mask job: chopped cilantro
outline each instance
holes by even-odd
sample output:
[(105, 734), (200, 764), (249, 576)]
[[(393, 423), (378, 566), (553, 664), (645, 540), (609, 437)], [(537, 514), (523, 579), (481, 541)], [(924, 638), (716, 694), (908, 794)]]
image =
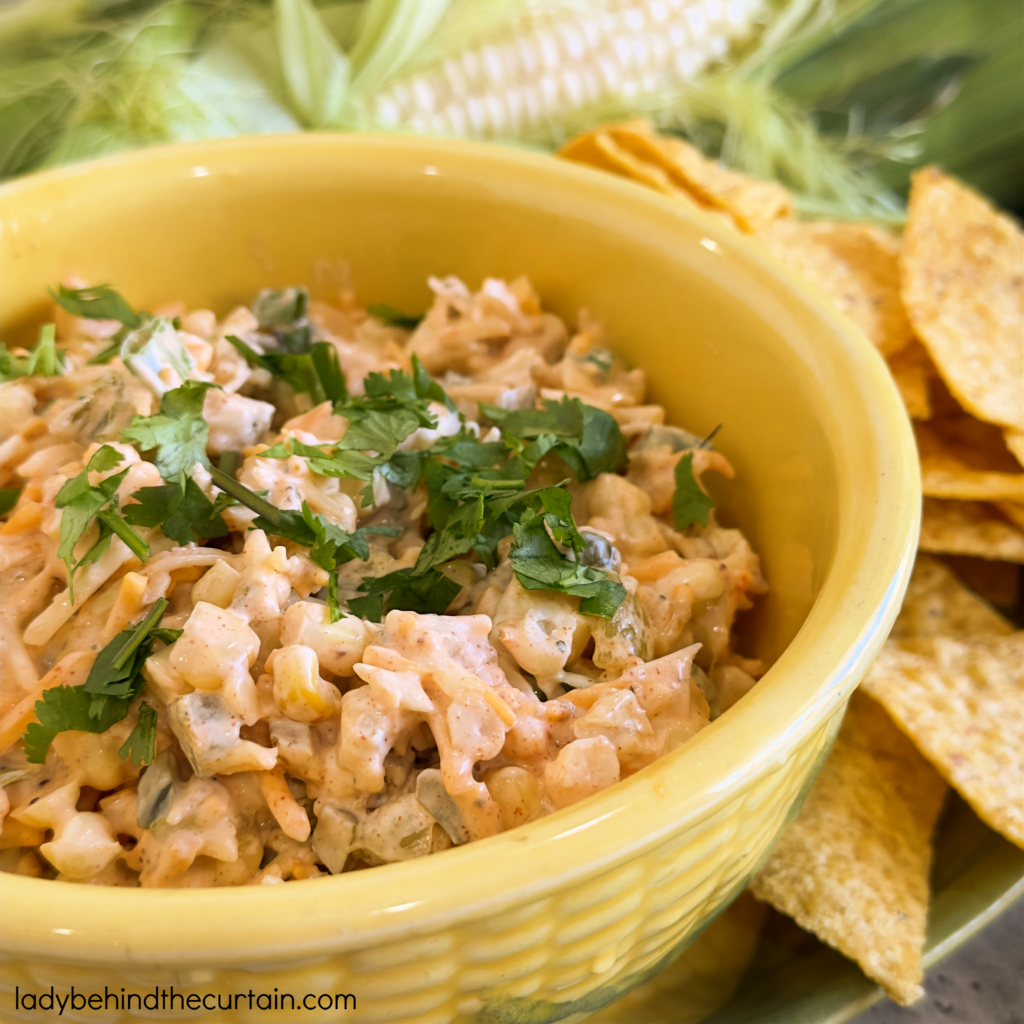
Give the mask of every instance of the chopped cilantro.
[(381, 621), (387, 612), (394, 609), (407, 610), (423, 614), (443, 614), (461, 590), (461, 586), (437, 570), (432, 569), (421, 575), (413, 575), (414, 570), (406, 568), (379, 577), (367, 576), (362, 578), (361, 589), (367, 595), (348, 600), (349, 609), (355, 614), (374, 621)]
[(481, 403), (481, 414), (500, 428), (507, 444), (519, 451), (531, 465), (549, 451), (558, 454), (571, 466), (580, 482), (586, 482), (605, 472), (615, 472), (627, 462), (625, 442), (617, 422), (611, 414), (564, 395), (560, 401), (545, 400), (542, 409), (509, 410)]
[(328, 341), (311, 343), (306, 339), (304, 344), (293, 339), (294, 351), (268, 351), (261, 354), (236, 336), (228, 335), (225, 339), (238, 350), (250, 364), (266, 370), (274, 377), (288, 384), (297, 393), (308, 393), (316, 405), (328, 399), (335, 403), (344, 400), (348, 394), (344, 376), (339, 364), (336, 347)]
[(394, 326), (409, 330), (415, 330), (422, 320), (422, 316), (413, 316), (405, 313), (388, 304), (371, 304), (367, 306), (367, 312), (373, 317), (382, 321), (389, 326)]
[(45, 324), (40, 329), (39, 340), (34, 348), (24, 356), (19, 356), (9, 353), (4, 345), (0, 342), (0, 383), (31, 376), (55, 376), (63, 374), (65, 366), (63, 354), (55, 349), (55, 328), (53, 324)]
[(275, 347), (259, 352), (237, 336), (227, 336), (227, 340), (242, 354), (251, 365), (258, 366), (289, 385), (297, 393), (309, 393), (315, 405), (327, 400), (338, 402), (348, 397), (347, 387), (335, 346), (327, 341), (313, 342), (313, 329), (308, 322), (309, 294), (307, 289), (301, 287), (278, 290), (262, 290), (251, 306), (262, 330), (273, 334)]
[(353, 533), (349, 533), (326, 519), (322, 514), (312, 512), (304, 501), (300, 511), (279, 509), (218, 469), (212, 467), (211, 472), (216, 485), (247, 507), (259, 513), (252, 526), (310, 548), (310, 558), (328, 572), (353, 559), (365, 560), (370, 556), (366, 536), (370, 534), (396, 536), (401, 532), (396, 528), (372, 526), (358, 529)]
[(20, 488), (0, 488), (0, 516), (3, 516), (10, 512), (16, 505), (20, 497), (21, 492)]
[[(73, 583), (75, 570), (80, 565), (95, 561), (108, 549), (112, 534), (119, 536), (142, 562), (149, 557), (149, 545), (133, 530), (120, 513), (117, 492), (118, 487), (128, 471), (127, 467), (120, 472), (101, 481), (94, 487), (89, 484), (89, 472), (105, 472), (121, 463), (123, 459), (117, 450), (105, 444), (92, 457), (83, 472), (63, 484), (55, 499), (55, 507), (62, 510), (58, 555), (68, 567), (68, 584), (70, 600), (74, 602)], [(77, 562), (74, 556), (75, 547), (94, 519), (99, 520), (100, 530), (98, 539)]]
[(121, 432), (122, 440), (138, 444), (143, 451), (157, 449), (155, 462), (164, 480), (176, 482), (198, 462), (206, 468), (210, 465), (206, 452), (209, 428), (202, 414), (206, 391), (218, 386), (207, 382), (186, 380), (179, 388), (166, 392), (161, 399), (160, 413), (147, 417), (134, 417), (130, 427)]
[(192, 477), (186, 477), (184, 489), (178, 481), (157, 487), (142, 488), (131, 495), (137, 502), (124, 506), (123, 513), (125, 519), (130, 525), (161, 528), (164, 534), (181, 545), (228, 535), (228, 527), (215, 507)]
[(329, 613), (329, 621), (332, 623), (339, 621), (342, 616), (339, 593), (339, 580), (337, 570), (330, 571), (328, 586), (328, 596), (327, 601)]
[[(608, 619), (612, 617), (626, 595), (624, 584), (610, 578), (601, 570), (569, 559), (561, 553), (546, 528), (549, 523), (549, 514), (542, 515), (529, 508), (513, 528), (514, 545), (509, 556), (517, 579), (524, 588), (530, 590), (549, 590), (581, 597), (580, 613)], [(567, 538), (576, 527), (573, 523), (571, 531), (563, 525), (561, 531)]]
[(139, 708), (137, 721), (129, 736), (118, 752), (120, 757), (124, 759), (130, 755), (133, 763), (137, 766), (152, 763), (155, 756), (155, 749), (157, 714), (153, 707), (147, 702), (142, 702)]
[(35, 703), (35, 714), (38, 721), (29, 724), (23, 737), (27, 762), (43, 764), (53, 738), (60, 732), (78, 730), (96, 733), (104, 732), (127, 715), (130, 701), (122, 699), (97, 700), (93, 695), (86, 693), (83, 686), (72, 687), (64, 685), (43, 691), (42, 699)]
[[(27, 761), (44, 764), (52, 740), (58, 733), (73, 730), (101, 733), (126, 717), (134, 700), (145, 690), (146, 683), (141, 673), (142, 665), (149, 656), (160, 631), (154, 628), (169, 604), (165, 599), (159, 599), (141, 623), (121, 632), (100, 651), (85, 683), (76, 687), (61, 686), (45, 690), (34, 708), (37, 721), (29, 724), (23, 737)], [(122, 759), (131, 752), (134, 763), (141, 764), (147, 754), (153, 756), (151, 735), (155, 738), (155, 712), (143, 703), (140, 707), (138, 722), (129, 739), (119, 752)]]
[(428, 408), (431, 401), (443, 404), (451, 411), (455, 411), (455, 404), (440, 385), (430, 377), (417, 356), (413, 354), (411, 359), (412, 373), (408, 374), (398, 369), (393, 369), (386, 375), (379, 372), (369, 372), (364, 381), (364, 396), (353, 397), (336, 406), (336, 411), (349, 418), (359, 420), (373, 411), (393, 412), (401, 410), (416, 417), (419, 426), (430, 428), (436, 427), (438, 421)]
[(107, 285), (100, 285), (78, 289), (70, 289), (60, 285), (56, 293), (51, 289), (50, 294), (63, 309), (75, 316), (92, 319), (118, 320), (124, 327), (135, 329), (143, 325), (145, 314), (138, 312), (116, 291)]
[(152, 644), (151, 632), (159, 621), (168, 605), (167, 600), (162, 598), (157, 601), (144, 619), (136, 625), (120, 632), (97, 655), (84, 686), (85, 692), (102, 697), (133, 697), (145, 687), (139, 674), (144, 660), (149, 654)]
[(709, 520), (709, 514), (715, 503), (702, 489), (693, 474), (693, 451), (683, 455), (676, 465), (674, 473), (675, 481), (675, 491), (673, 497), (673, 518), (678, 529), (685, 530), (695, 522), (706, 527)]

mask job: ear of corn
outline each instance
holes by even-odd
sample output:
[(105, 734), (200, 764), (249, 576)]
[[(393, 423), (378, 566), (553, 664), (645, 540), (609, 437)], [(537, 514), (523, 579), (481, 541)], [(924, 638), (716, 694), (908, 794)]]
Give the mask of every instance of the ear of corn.
[(529, 12), (465, 49), (384, 87), (368, 104), (371, 122), (383, 127), (479, 138), (524, 137), (533, 141), (559, 141), (582, 112), (645, 104), (694, 79), (709, 66), (723, 61), (735, 45), (748, 39), (767, 14), (765, 0), (618, 0), (581, 8), (563, 7), (537, 14)]

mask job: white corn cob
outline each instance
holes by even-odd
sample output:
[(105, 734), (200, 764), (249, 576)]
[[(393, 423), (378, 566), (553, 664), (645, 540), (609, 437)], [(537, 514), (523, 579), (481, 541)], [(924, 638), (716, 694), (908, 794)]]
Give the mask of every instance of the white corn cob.
[(611, 0), (584, 10), (577, 5), (545, 14), (529, 14), (463, 52), (393, 82), (372, 98), (372, 116), (378, 126), (458, 136), (487, 138), (522, 136), (545, 124), (557, 124), (579, 112), (618, 99), (636, 102), (691, 81), (710, 65), (723, 59), (736, 44), (746, 40), (767, 15), (767, 0)]

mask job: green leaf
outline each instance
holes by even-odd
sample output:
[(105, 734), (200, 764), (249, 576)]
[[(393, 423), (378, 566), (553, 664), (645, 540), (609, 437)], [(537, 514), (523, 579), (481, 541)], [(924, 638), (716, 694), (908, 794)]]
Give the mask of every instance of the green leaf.
[(192, 477), (186, 477), (184, 490), (177, 482), (157, 487), (142, 488), (130, 495), (137, 502), (124, 506), (123, 517), (129, 524), (150, 527), (160, 527), (165, 535), (183, 546), (191, 543), (228, 535), (229, 530), (226, 523)]
[(139, 708), (137, 722), (127, 739), (118, 752), (120, 757), (124, 759), (130, 755), (133, 763), (137, 766), (152, 763), (155, 753), (157, 714), (153, 707), (147, 702), (142, 702)]
[(270, 351), (259, 353), (236, 336), (228, 335), (225, 339), (236, 348), (251, 365), (258, 366), (289, 385), (297, 393), (309, 393), (315, 405), (329, 398), (334, 403), (342, 402), (349, 397), (347, 388), (334, 345), (329, 342), (319, 342), (312, 344), (292, 339), (297, 351), (290, 352)]
[(0, 382), (5, 382), (24, 377), (37, 376), (51, 377), (64, 374), (65, 366), (63, 353), (57, 351), (55, 347), (55, 329), (53, 323), (41, 326), (39, 340), (34, 348), (25, 356), (18, 356), (8, 353), (6, 347), (0, 342)]
[(561, 553), (546, 529), (547, 516), (528, 510), (513, 528), (514, 545), (509, 555), (516, 578), (526, 590), (550, 590), (581, 598), (580, 612), (610, 619), (627, 594), (623, 584), (611, 578), (602, 570), (570, 560)]
[(454, 402), (438, 382), (433, 379), (426, 370), (418, 356), (413, 352), (411, 362), (415, 393), (418, 398), (436, 402), (443, 404), (452, 412), (457, 411)]
[(693, 452), (687, 452), (677, 463), (674, 471), (675, 483), (675, 491), (673, 497), (673, 517), (678, 530), (685, 530), (696, 522), (705, 527), (708, 525), (710, 511), (714, 508), (715, 503), (702, 489), (693, 474)]
[(328, 585), (328, 595), (327, 602), (329, 613), (329, 621), (332, 623), (339, 621), (342, 616), (339, 594), (339, 580), (337, 570), (334, 570), (330, 573)]
[(100, 285), (78, 289), (70, 289), (60, 284), (57, 291), (50, 290), (50, 294), (63, 309), (72, 315), (85, 318), (116, 320), (132, 330), (143, 325), (143, 315), (133, 309), (127, 301), (116, 291), (107, 285)]
[(157, 449), (155, 461), (162, 477), (170, 482), (179, 480), (182, 474), (187, 474), (197, 462), (206, 467), (211, 466), (206, 453), (209, 428), (202, 414), (206, 391), (218, 386), (207, 382), (187, 380), (180, 387), (163, 394), (159, 414), (147, 417), (134, 417), (131, 426), (121, 433), (122, 440), (139, 445), (143, 451)]
[[(165, 599), (159, 599), (142, 622), (121, 632), (99, 652), (85, 683), (77, 687), (62, 686), (46, 690), (35, 704), (36, 722), (29, 724), (24, 737), (27, 761), (44, 764), (51, 741), (60, 732), (74, 730), (101, 733), (126, 717), (134, 700), (145, 690), (146, 683), (141, 671), (156, 638), (166, 639), (166, 632), (155, 627), (169, 604)], [(143, 718), (144, 703), (140, 709), (139, 723), (131, 735), (140, 732), (135, 741), (130, 737), (119, 753), (123, 759), (132, 748), (142, 756), (148, 732), (152, 730), (155, 719)]]
[[(44, 764), (52, 740), (60, 732), (78, 730), (94, 733), (102, 733), (127, 716), (132, 701), (127, 698), (97, 698), (86, 692), (83, 686), (70, 687), (64, 685), (43, 691), (42, 697), (35, 705), (34, 711), (38, 721), (29, 724), (23, 737), (27, 762)], [(95, 705), (96, 714), (92, 714)]]
[(383, 618), (384, 594), (378, 593), (362, 597), (350, 598), (347, 603), (350, 612), (358, 617), (375, 622), (381, 622)]
[(110, 505), (97, 513), (97, 518), (111, 534), (116, 535), (123, 541), (137, 558), (143, 562), (149, 557), (150, 547), (130, 526), (116, 507), (117, 503), (112, 501)]
[(571, 466), (580, 482), (585, 482), (604, 472), (614, 472), (626, 464), (627, 458), (625, 442), (617, 422), (611, 414), (564, 395), (560, 401), (544, 400), (542, 409), (506, 410), (496, 406), (480, 403), (481, 414), (500, 428), (507, 443), (519, 450), (531, 468), (547, 452), (552, 451), (559, 455)]
[(349, 609), (361, 617), (381, 621), (386, 612), (395, 609), (412, 611), (422, 614), (443, 614), (461, 590), (461, 586), (435, 569), (414, 577), (412, 569), (402, 569), (379, 577), (368, 576), (363, 578), (360, 589), (368, 594), (367, 598), (359, 597), (349, 600)]
[(479, 494), (473, 499), (457, 507), (448, 517), (443, 529), (437, 530), (429, 537), (419, 555), (413, 571), (416, 576), (422, 575), (435, 566), (472, 550), (477, 546), (477, 539), (485, 523), (485, 508), (483, 495)]
[(134, 626), (120, 632), (99, 652), (83, 687), (87, 693), (103, 697), (134, 697), (146, 687), (141, 675), (142, 663), (148, 655), (152, 645), (151, 634), (168, 606), (167, 599), (159, 599), (144, 619)]
[(402, 328), (406, 330), (415, 330), (424, 317), (420, 316), (413, 316), (405, 313), (388, 304), (369, 304), (366, 311), (373, 317), (382, 321), (386, 324)]
[(10, 487), (0, 489), (0, 517), (9, 513), (16, 505), (20, 497), (21, 491), (19, 488)]
[[(628, 461), (624, 437), (615, 418), (610, 413), (583, 403), (582, 410), (584, 424), (581, 438), (577, 444), (569, 443), (555, 446), (554, 450), (573, 467), (580, 482), (586, 482), (605, 472), (614, 472), (623, 467)], [(578, 457), (578, 462), (571, 458), (573, 451)]]
[[(88, 477), (90, 472), (105, 472), (120, 464), (124, 459), (117, 450), (105, 444), (92, 457), (82, 472), (62, 485), (55, 498), (55, 507), (62, 510), (58, 555), (65, 563), (68, 569), (70, 600), (74, 602), (73, 584), (75, 568), (79, 565), (94, 561), (108, 548), (111, 534), (115, 532), (124, 539), (131, 549), (144, 560), (149, 555), (149, 547), (121, 518), (117, 510), (117, 489), (128, 471), (127, 467), (119, 473), (100, 481), (96, 487), (90, 486)], [(93, 520), (108, 504), (113, 506), (101, 525), (100, 537), (90, 550), (76, 563), (74, 556), (75, 547)]]
[(348, 398), (348, 392), (346, 380), (339, 361), (337, 348), (329, 342), (318, 342), (312, 345), (310, 356), (315, 371), (326, 399), (335, 404)]
[(277, 41), (286, 88), (295, 113), (307, 128), (317, 129), (332, 126), (338, 122), (348, 90), (349, 78), (349, 61), (324, 25), (311, 0), (275, 0)]
[(343, 438), (336, 445), (339, 450), (358, 451), (362, 452), (375, 451), (386, 459), (393, 455), (398, 445), (413, 433), (420, 425), (418, 417), (409, 409), (399, 408), (392, 411), (370, 411), (364, 416), (350, 423)]
[(560, 401), (544, 400), (542, 409), (510, 410), (480, 402), (480, 411), (482, 416), (499, 427), (503, 433), (519, 439), (533, 439), (546, 435), (562, 438), (581, 438), (584, 429), (583, 404), (579, 399), (564, 396)]

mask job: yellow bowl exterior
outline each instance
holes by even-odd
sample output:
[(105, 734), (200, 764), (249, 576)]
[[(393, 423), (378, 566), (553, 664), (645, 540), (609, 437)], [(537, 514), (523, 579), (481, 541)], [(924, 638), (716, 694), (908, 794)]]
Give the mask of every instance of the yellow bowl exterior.
[[(70, 272), (116, 286), (141, 307), (176, 298), (224, 311), (262, 287), (308, 282), (325, 298), (351, 283), (360, 299), (422, 310), (428, 274), (457, 274), (476, 286), (484, 276), (528, 275), (547, 305), (570, 319), (583, 306), (606, 323), (610, 345), (648, 373), (651, 399), (665, 405), (669, 421), (703, 433), (723, 423), (717, 442), (737, 468), (737, 481), (717, 489), (724, 519), (742, 527), (762, 557), (771, 591), (745, 631), (746, 648), (775, 661), (751, 695), (679, 750), (618, 785), (553, 816), (441, 856), (287, 886), (194, 890), (109, 889), (0, 876), (0, 1012), (15, 1020), (13, 988), (151, 991), (155, 985), (210, 991), (344, 992), (358, 997), (345, 1021), (549, 1021), (598, 1008), (658, 970), (743, 888), (810, 784), (830, 744), (846, 701), (886, 634), (901, 600), (916, 544), (921, 490), (912, 434), (882, 359), (850, 325), (757, 247), (718, 221), (616, 178), (541, 156), (490, 146), (399, 138), (311, 135), (192, 144), (142, 152), (34, 177), (0, 188), (0, 290), (5, 340), (18, 340), (48, 316), (44, 290)], [(199, 1012), (195, 1020), (251, 1020), (244, 999), (238, 1010)]]

